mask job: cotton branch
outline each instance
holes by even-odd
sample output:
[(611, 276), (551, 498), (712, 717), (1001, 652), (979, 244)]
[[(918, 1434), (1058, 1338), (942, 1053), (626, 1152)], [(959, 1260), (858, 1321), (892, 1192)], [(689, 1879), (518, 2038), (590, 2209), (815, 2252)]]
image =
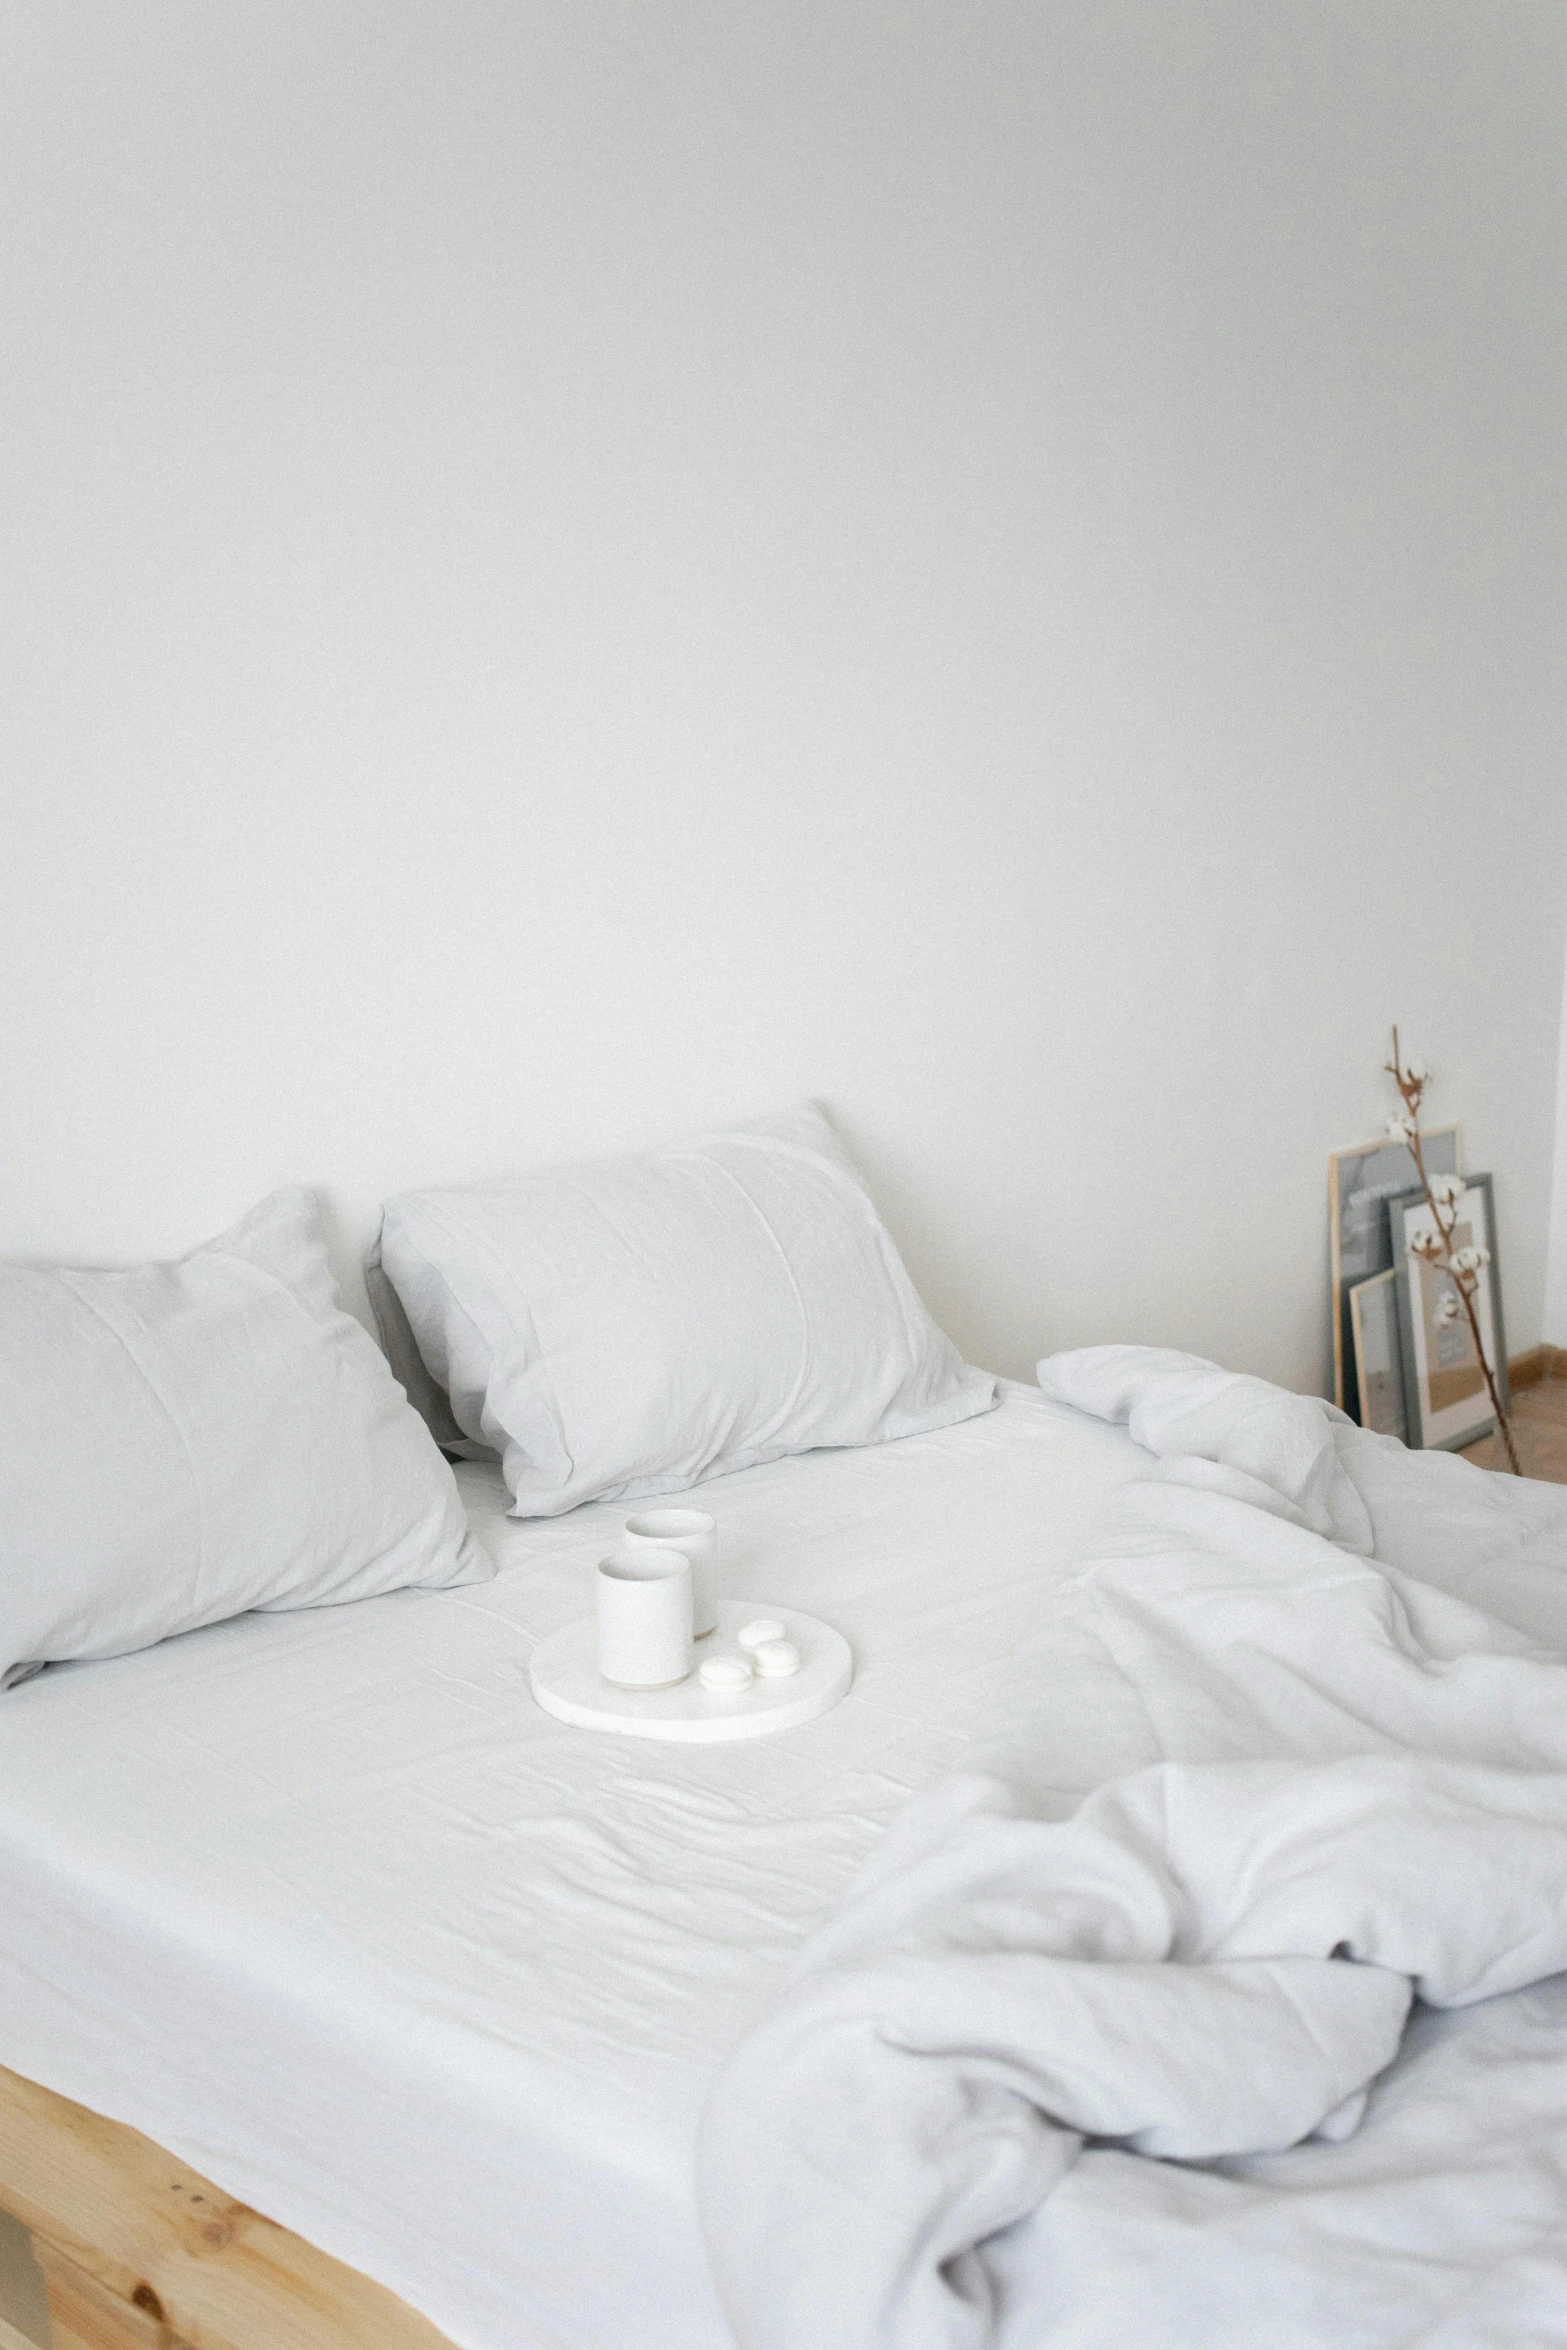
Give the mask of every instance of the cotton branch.
[(1482, 1338), (1478, 1310), (1479, 1278), (1491, 1255), (1488, 1248), (1470, 1245), (1454, 1250), (1452, 1243), (1466, 1186), (1459, 1175), (1428, 1175), (1424, 1160), (1419, 1111), (1431, 1074), (1423, 1062), (1402, 1063), (1396, 1025), (1392, 1031), (1392, 1059), (1384, 1068), (1394, 1079), (1405, 1108), (1388, 1120), (1388, 1135), (1405, 1143), (1412, 1155), (1436, 1230), (1419, 1233), (1410, 1243), (1411, 1250), (1451, 1283), (1436, 1307), (1438, 1321), (1449, 1324), (1465, 1314), (1512, 1473), (1522, 1474), (1510, 1419), (1504, 1408)]

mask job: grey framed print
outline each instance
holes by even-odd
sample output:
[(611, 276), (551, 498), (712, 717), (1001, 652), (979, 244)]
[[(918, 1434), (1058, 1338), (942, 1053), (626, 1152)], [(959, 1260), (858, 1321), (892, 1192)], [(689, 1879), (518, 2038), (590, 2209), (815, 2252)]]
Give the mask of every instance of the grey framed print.
[[(1395, 1249), (1408, 1443), (1415, 1448), (1459, 1449), (1492, 1431), (1496, 1422), (1466, 1314), (1445, 1322), (1438, 1311), (1443, 1294), (1454, 1286), (1450, 1279), (1412, 1250), (1414, 1236), (1437, 1228), (1423, 1191), (1409, 1191), (1390, 1200), (1388, 1210)], [(1481, 1335), (1505, 1410), (1510, 1401), (1491, 1177), (1483, 1173), (1468, 1179), (1458, 1207), (1452, 1242), (1490, 1250), (1490, 1262), (1481, 1270), (1476, 1302)]]
[[(1407, 1146), (1384, 1135), (1379, 1141), (1330, 1154), (1330, 1243), (1335, 1403), (1360, 1418), (1349, 1297), (1355, 1284), (1394, 1266), (1395, 1254), (1390, 1238), (1386, 1201), (1418, 1185), (1416, 1167)], [(1456, 1124), (1431, 1129), (1421, 1135), (1425, 1162), (1430, 1174), (1462, 1172), (1461, 1128)]]
[(1348, 1293), (1361, 1426), (1408, 1442), (1402, 1338), (1396, 1270), (1390, 1268), (1355, 1284)]

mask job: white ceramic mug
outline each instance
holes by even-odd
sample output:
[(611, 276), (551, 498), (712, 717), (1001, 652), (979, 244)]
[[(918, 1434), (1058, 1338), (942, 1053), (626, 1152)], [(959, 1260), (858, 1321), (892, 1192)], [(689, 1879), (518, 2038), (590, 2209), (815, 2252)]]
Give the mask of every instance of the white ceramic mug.
[(674, 1685), (689, 1676), (693, 1662), (691, 1565), (683, 1553), (668, 1545), (646, 1544), (633, 1556), (619, 1555), (601, 1560), (596, 1572), (595, 1591), (599, 1673), (605, 1681), (624, 1689), (650, 1689)]
[(619, 1547), (621, 1555), (631, 1559), (650, 1547), (674, 1546), (688, 1558), (691, 1567), (694, 1635), (699, 1638), (715, 1630), (718, 1618), (714, 1557), (716, 1546), (716, 1524), (708, 1513), (690, 1508), (659, 1508), (636, 1514), (626, 1520)]

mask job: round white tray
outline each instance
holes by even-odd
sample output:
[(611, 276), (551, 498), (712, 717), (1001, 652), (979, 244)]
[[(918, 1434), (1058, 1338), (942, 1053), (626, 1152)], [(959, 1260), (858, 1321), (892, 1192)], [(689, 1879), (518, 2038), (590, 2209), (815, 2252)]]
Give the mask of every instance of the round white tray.
[(758, 1677), (736, 1694), (715, 1693), (702, 1687), (695, 1670), (674, 1687), (644, 1692), (619, 1689), (602, 1680), (597, 1669), (595, 1620), (581, 1619), (539, 1643), (529, 1663), (529, 1678), (534, 1696), (545, 1712), (578, 1726), (668, 1741), (721, 1742), (757, 1737), (794, 1727), (828, 1711), (845, 1695), (853, 1678), (849, 1645), (837, 1631), (812, 1616), (763, 1602), (721, 1603), (717, 1628), (697, 1644), (697, 1660), (719, 1653), (739, 1654), (735, 1637), (742, 1626), (763, 1616), (780, 1621), (801, 1652), (802, 1664), (798, 1673), (778, 1680)]

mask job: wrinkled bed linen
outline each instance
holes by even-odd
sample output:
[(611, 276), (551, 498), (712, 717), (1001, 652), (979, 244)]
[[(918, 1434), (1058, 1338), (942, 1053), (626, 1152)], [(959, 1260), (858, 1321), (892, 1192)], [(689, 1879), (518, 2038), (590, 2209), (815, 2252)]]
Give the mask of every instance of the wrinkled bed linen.
[(601, 1737), (549, 1720), (530, 1700), (524, 1670), (534, 1642), (588, 1610), (590, 1573), (620, 1515), (603, 1504), (546, 1524), (509, 1522), (499, 1472), (468, 1465), (457, 1472), (473, 1525), (501, 1572), (480, 1588), (231, 1622), (113, 1662), (57, 1668), (0, 1699), (0, 2062), (151, 2135), (235, 2194), (395, 2289), (466, 2350), (721, 2350), (730, 2340), (708, 2276), (692, 2197), (695, 2125), (716, 2066), (768, 2000), (910, 1792), (961, 1756), (984, 1723), (990, 1664), (1013, 1646), (1107, 1493), (1147, 1460), (1125, 1434), (1015, 1386), (991, 1415), (879, 1448), (807, 1455), (711, 1482), (701, 1491), (724, 1532), (723, 1593), (807, 1608), (841, 1627), (856, 1652), (856, 1686), (835, 1712), (790, 1734), (730, 1748), (678, 1748)]
[(1074, 1575), (1056, 1584), (994, 1695), (999, 1732), (915, 1797), (719, 2082), (703, 2129), (700, 2196), (723, 2295), (743, 2350), (1403, 2350), (1511, 2350), (1567, 2342), (1567, 1560), (1567, 1496), (1367, 1436), (1329, 1408), (1182, 1357), (1104, 1347), (1041, 1365), (1048, 1392), (1129, 1431), (1156, 1463), (1111, 1499)]

